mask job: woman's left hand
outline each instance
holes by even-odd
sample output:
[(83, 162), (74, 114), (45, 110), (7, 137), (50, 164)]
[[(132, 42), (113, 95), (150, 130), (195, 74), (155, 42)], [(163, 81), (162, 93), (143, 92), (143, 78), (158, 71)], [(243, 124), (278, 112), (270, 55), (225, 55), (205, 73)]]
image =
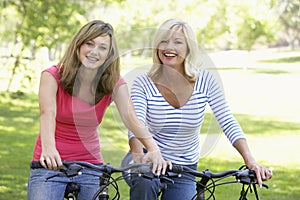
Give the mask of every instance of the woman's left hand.
[(272, 178), (273, 174), (272, 170), (271, 169), (267, 169), (267, 168), (263, 166), (258, 164), (259, 163), (249, 163), (251, 164), (247, 164), (248, 168), (254, 171), (256, 175), (257, 182), (260, 187), (262, 187), (263, 180), (264, 181), (266, 181)]

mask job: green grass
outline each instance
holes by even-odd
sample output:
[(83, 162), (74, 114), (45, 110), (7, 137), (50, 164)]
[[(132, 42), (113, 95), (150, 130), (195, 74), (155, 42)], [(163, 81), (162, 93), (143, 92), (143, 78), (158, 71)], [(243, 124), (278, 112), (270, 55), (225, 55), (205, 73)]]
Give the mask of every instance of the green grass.
[(291, 57), (287, 57), (274, 59), (261, 60), (260, 62), (267, 63), (299, 63), (300, 65), (300, 56), (289, 56)]
[(7, 95), (0, 95), (0, 136), (1, 140), (0, 153), (0, 199), (25, 199), (27, 178), (29, 171), (29, 163), (32, 156), (32, 152), (35, 138), (39, 127), (38, 120), (38, 111), (36, 98), (33, 97), (17, 99), (11, 98)]
[[(36, 94), (8, 93), (0, 93), (0, 200), (19, 199), (26, 199), (26, 186), (29, 173), (29, 163), (32, 157), (35, 140), (39, 130), (39, 114), (37, 96)], [(285, 152), (286, 156), (299, 153), (299, 146), (296, 147), (297, 142), (291, 141), (290, 136), (300, 135), (300, 125), (299, 120), (278, 119), (275, 117), (259, 116), (240, 113), (234, 113), (244, 130), (252, 138), (259, 138), (266, 142), (255, 144), (251, 148), (260, 147), (257, 149), (272, 148), (271, 155), (267, 155), (261, 163), (274, 168), (274, 177), (267, 182), (269, 189), (259, 189), (260, 196), (262, 200), (277, 200), (285, 199), (292, 200), (300, 199), (300, 181), (297, 177), (300, 173), (299, 161), (291, 160), (291, 162), (281, 157), (285, 161), (280, 161), (272, 162), (272, 157), (276, 157), (278, 152)], [(115, 107), (111, 105), (104, 117), (103, 123), (99, 129), (101, 144), (101, 149), (104, 156), (105, 162), (110, 163), (115, 166), (119, 166), (122, 158), (128, 150), (127, 137), (127, 131), (121, 122)], [(214, 156), (210, 155), (200, 159), (198, 169), (203, 170), (207, 168), (216, 172), (228, 169), (237, 169), (242, 165), (242, 161), (240, 157), (231, 157), (231, 155), (218, 154)], [(237, 199), (240, 187), (239, 185), (217, 187), (216, 194), (216, 200), (230, 199)], [(284, 76), (295, 75), (299, 70), (282, 67), (266, 68), (251, 68), (252, 72)], [(122, 58), (122, 69), (130, 70), (140, 67), (144, 68), (144, 63), (149, 64), (152, 59)], [(207, 113), (205, 119), (202, 129), (202, 133), (220, 132), (210, 113)], [(267, 63), (280, 63), (295, 64), (299, 63), (299, 56), (278, 56), (278, 58), (260, 61)], [(122, 200), (128, 199), (128, 187), (122, 180), (119, 185), (122, 196)], [(286, 143), (283, 149), (278, 140)], [(248, 200), (256, 199), (251, 193)], [(239, 70), (241, 69), (230, 69), (225, 70)]]
[[(39, 127), (39, 115), (37, 98), (35, 94), (18, 97), (11, 97), (6, 94), (0, 94), (0, 136), (1, 140), (0, 153), (0, 200), (15, 199), (26, 199), (26, 185), (29, 172), (29, 165), (32, 155), (33, 147)], [(120, 123), (113, 105), (108, 109), (103, 122), (103, 126), (99, 129), (103, 152), (105, 161), (111, 163), (112, 165), (119, 166), (122, 158), (128, 150), (127, 141), (127, 134), (124, 128)], [(300, 199), (300, 181), (296, 177), (300, 172), (299, 166), (284, 164), (276, 166), (275, 164), (274, 178), (267, 182), (271, 189), (258, 189), (262, 200), (289, 199)], [(299, 133), (300, 129), (299, 124), (288, 122), (282, 122), (245, 115), (237, 115), (238, 119), (246, 130), (251, 134), (255, 134), (259, 137), (257, 133), (264, 134), (284, 134), (289, 128)], [(242, 165), (241, 160), (219, 158), (221, 159), (205, 157), (200, 160), (198, 169), (201, 170), (208, 168), (216, 172), (228, 169), (236, 169)], [(216, 194), (218, 199), (235, 199), (240, 189), (240, 185), (231, 185), (217, 188)], [(126, 184), (121, 181), (119, 186), (122, 194), (122, 199), (128, 199), (128, 188)], [(209, 123), (210, 117), (208, 114), (203, 129), (207, 131)], [(254, 199), (253, 194), (249, 199)], [(271, 138), (269, 142), (273, 142)]]

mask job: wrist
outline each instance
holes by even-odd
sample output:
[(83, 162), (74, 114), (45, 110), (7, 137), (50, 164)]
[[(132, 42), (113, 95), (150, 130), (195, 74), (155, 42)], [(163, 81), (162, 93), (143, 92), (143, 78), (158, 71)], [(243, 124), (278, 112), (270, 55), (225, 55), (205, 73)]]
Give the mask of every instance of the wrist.
[(144, 144), (148, 152), (151, 152), (160, 151), (158, 146), (153, 138), (151, 137), (152, 138), (143, 139), (143, 141), (142, 141)]
[(245, 161), (246, 166), (248, 166), (248, 167), (252, 165), (256, 165), (257, 163), (254, 158), (250, 157), (251, 158), (244, 158), (244, 163)]

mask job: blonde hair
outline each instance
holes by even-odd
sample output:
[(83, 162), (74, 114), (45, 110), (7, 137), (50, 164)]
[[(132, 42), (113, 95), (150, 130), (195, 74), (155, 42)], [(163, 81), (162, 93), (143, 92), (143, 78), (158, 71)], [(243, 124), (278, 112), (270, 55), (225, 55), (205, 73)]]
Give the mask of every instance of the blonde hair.
[(116, 42), (114, 35), (114, 31), (111, 25), (100, 20), (93, 20), (82, 27), (73, 38), (71, 42), (64, 55), (58, 64), (59, 68), (61, 86), (70, 94), (75, 95), (78, 89), (78, 83), (80, 86), (80, 81), (76, 78), (79, 69), (82, 63), (79, 59), (79, 50), (81, 45), (95, 38), (100, 36), (104, 36), (108, 35), (110, 38), (110, 47), (107, 59), (98, 70), (97, 75), (93, 81), (92, 90), (95, 91), (95, 103), (97, 103), (104, 95), (112, 92), (116, 84), (120, 77), (120, 65), (119, 54)]
[(155, 78), (154, 79), (158, 77), (161, 71), (162, 67), (162, 63), (158, 55), (158, 46), (161, 42), (162, 41), (173, 32), (178, 30), (181, 28), (183, 32), (187, 42), (188, 51), (184, 62), (184, 67), (185, 75), (190, 81), (194, 81), (197, 75), (199, 70), (198, 71), (199, 66), (198, 61), (199, 52), (198, 45), (195, 35), (191, 27), (185, 22), (180, 19), (176, 18), (172, 19), (170, 19), (166, 21), (162, 24), (160, 26), (156, 32), (153, 42), (153, 49), (152, 54), (153, 60), (153, 64), (148, 74), (151, 78)]

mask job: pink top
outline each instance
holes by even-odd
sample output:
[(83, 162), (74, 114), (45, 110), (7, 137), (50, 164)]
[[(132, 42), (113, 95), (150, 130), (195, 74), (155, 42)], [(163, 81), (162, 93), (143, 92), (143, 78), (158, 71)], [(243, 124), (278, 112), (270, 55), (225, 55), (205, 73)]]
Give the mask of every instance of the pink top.
[[(57, 106), (55, 135), (56, 147), (60, 155), (62, 160), (73, 161), (83, 161), (95, 164), (100, 164), (104, 162), (100, 149), (100, 143), (98, 133), (98, 126), (101, 122), (107, 107), (109, 106), (112, 101), (112, 93), (106, 95), (95, 105), (91, 105), (81, 100), (80, 98), (72, 96), (61, 87), (58, 72), (57, 66), (53, 66), (45, 70), (46, 71), (53, 75), (57, 82), (58, 88), (56, 99)], [(33, 160), (39, 160), (41, 155), (41, 144), (40, 133), (37, 138), (34, 150)], [(126, 83), (121, 77), (117, 85), (118, 86)]]

